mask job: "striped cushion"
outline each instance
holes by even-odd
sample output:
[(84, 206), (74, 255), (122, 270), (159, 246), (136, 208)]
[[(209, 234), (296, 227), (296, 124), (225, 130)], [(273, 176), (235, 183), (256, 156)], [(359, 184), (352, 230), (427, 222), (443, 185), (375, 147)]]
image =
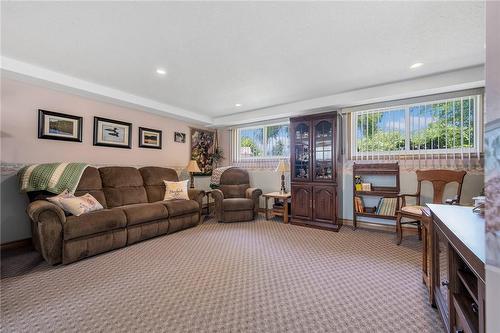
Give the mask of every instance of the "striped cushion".
[(406, 206), (401, 208), (401, 211), (417, 215), (422, 215), (422, 209), (425, 209), (425, 207), (421, 206), (413, 205), (415, 206)]

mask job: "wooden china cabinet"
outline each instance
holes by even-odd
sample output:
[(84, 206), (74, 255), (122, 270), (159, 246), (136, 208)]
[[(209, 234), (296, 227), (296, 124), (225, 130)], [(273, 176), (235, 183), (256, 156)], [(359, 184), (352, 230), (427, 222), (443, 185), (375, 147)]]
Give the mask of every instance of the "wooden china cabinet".
[(338, 182), (337, 175), (337, 155), (338, 151), (337, 116), (336, 111), (314, 115), (290, 118), (291, 156), (291, 204), (292, 214), (291, 223), (294, 224), (338, 231), (341, 225), (337, 217), (338, 204), (337, 191)]

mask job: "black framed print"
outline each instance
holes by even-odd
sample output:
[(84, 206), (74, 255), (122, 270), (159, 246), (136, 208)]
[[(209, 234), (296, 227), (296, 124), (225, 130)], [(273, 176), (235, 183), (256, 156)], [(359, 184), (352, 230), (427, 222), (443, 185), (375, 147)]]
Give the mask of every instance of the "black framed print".
[(162, 149), (162, 131), (160, 130), (151, 129), (149, 128), (139, 127), (139, 147), (145, 148)]
[(132, 129), (132, 124), (127, 122), (98, 117), (94, 117), (94, 137), (93, 144), (96, 146), (103, 146), (121, 148), (126, 148), (131, 149)]
[(81, 117), (56, 112), (39, 109), (38, 112), (38, 139), (45, 139), (69, 141), (82, 142), (82, 138), (83, 118)]
[(186, 141), (186, 134), (184, 133), (178, 132), (174, 132), (174, 141), (180, 143), (185, 143)]

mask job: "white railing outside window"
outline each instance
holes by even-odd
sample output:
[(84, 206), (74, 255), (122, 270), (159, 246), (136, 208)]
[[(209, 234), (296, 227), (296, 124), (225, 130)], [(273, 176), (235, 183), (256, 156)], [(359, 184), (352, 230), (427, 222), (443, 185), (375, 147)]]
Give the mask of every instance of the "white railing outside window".
[(388, 107), (351, 112), (351, 140), (350, 155), (352, 160), (406, 160), (417, 161), (414, 166), (422, 167), (430, 160), (445, 160), (438, 162), (444, 166), (450, 165), (458, 160), (467, 160), (470, 165), (472, 159), (479, 160), (482, 149), (482, 94), (461, 97)]

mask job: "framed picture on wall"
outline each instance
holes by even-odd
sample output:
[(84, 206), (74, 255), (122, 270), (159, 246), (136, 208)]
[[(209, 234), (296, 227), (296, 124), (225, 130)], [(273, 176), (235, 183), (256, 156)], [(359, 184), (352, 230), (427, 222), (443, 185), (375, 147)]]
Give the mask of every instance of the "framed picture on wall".
[(131, 123), (115, 120), (98, 117), (94, 117), (94, 137), (93, 144), (96, 146), (102, 146), (122, 148), (126, 148), (131, 149), (132, 129), (132, 125)]
[(214, 151), (215, 135), (215, 131), (206, 130), (206, 129), (191, 128), (191, 159), (196, 160), (201, 171), (202, 172), (196, 175), (212, 175), (213, 163), (212, 155)]
[(151, 129), (142, 127), (139, 127), (139, 147), (145, 148), (162, 149), (162, 131), (160, 130)]
[(47, 139), (69, 141), (82, 142), (82, 134), (83, 118), (81, 117), (39, 109), (38, 112), (38, 138), (43, 139)]
[(175, 132), (174, 135), (174, 141), (180, 143), (186, 143), (186, 134), (184, 133), (179, 132)]

